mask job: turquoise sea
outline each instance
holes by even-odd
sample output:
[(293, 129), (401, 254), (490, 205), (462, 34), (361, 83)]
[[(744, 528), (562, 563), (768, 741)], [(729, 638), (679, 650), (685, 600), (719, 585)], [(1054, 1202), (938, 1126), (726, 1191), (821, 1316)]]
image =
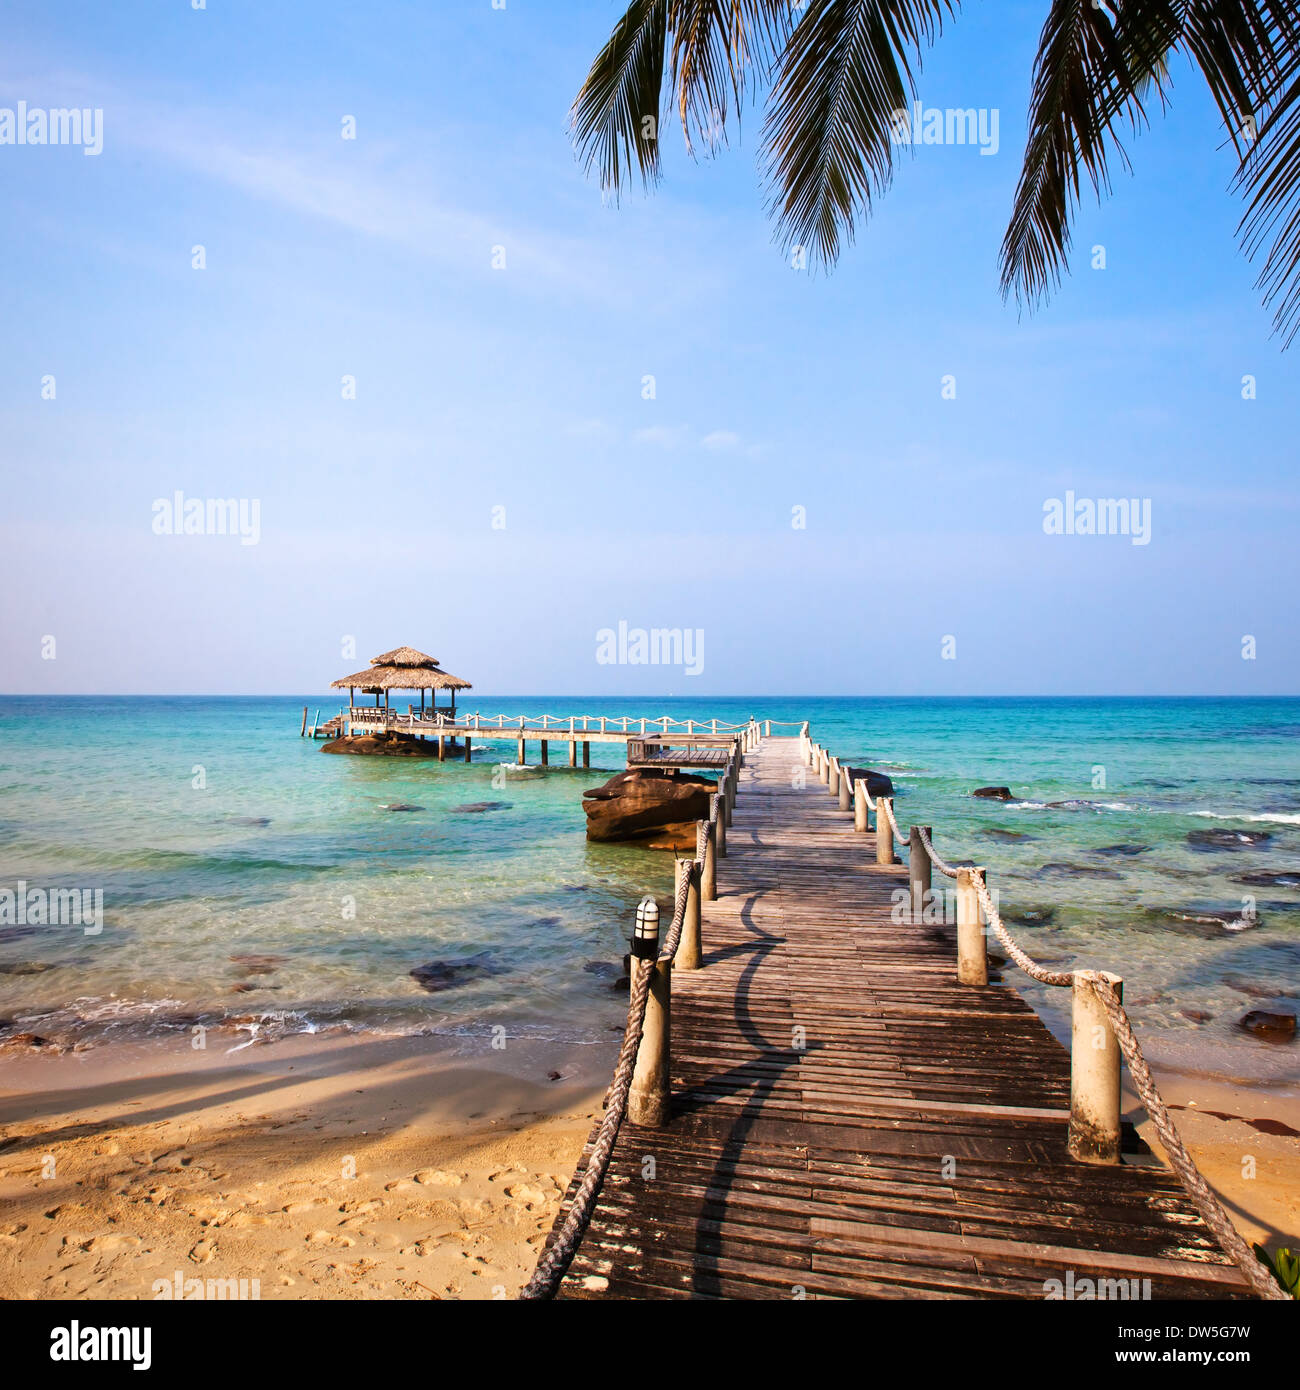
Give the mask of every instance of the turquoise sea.
[[(0, 887), (102, 889), (103, 928), (0, 923), (0, 1032), (32, 1032), (74, 1046), (217, 1025), (231, 1048), (290, 1033), (336, 1029), (557, 1036), (607, 1043), (626, 1007), (611, 978), (641, 894), (671, 894), (672, 857), (636, 848), (587, 844), (580, 793), (623, 765), (618, 745), (593, 745), (590, 771), (554, 765), (540, 778), (503, 781), (495, 766), (514, 757), (513, 744), (476, 745), (473, 763), (327, 756), (298, 734), (303, 704), (332, 714), (338, 697), (6, 697), (0, 700)], [(854, 765), (880, 768), (896, 780), (899, 823), (931, 824), (939, 852), (987, 864), (1005, 915), (1033, 955), (1120, 971), (1135, 1021), (1175, 1062), (1227, 1056), (1236, 1075), (1265, 1078), (1295, 1073), (1294, 1050), (1254, 1041), (1235, 1026), (1248, 1008), (1294, 1007), (1300, 988), (1300, 699), (497, 698), (475, 694), (468, 711), (811, 721), (813, 737)], [(1024, 990), (1060, 1028), (1065, 991)], [(1017, 799), (1006, 804), (971, 798), (985, 784), (1007, 784)], [(408, 973), (436, 962), (434, 993)], [(486, 812), (456, 810), (481, 801), (506, 803)]]

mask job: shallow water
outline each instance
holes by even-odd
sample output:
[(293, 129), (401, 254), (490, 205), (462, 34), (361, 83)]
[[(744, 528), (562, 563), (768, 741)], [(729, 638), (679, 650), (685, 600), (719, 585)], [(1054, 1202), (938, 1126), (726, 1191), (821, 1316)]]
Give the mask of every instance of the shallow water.
[[(616, 965), (639, 896), (671, 893), (671, 856), (585, 842), (580, 793), (623, 765), (619, 745), (593, 745), (590, 771), (553, 764), (543, 776), (502, 777), (496, 764), (515, 759), (515, 744), (476, 745), (473, 763), (327, 756), (297, 735), (304, 698), (79, 698), (0, 700), (0, 887), (102, 889), (103, 931), (0, 923), (0, 1016), (14, 1029), (66, 1040), (162, 1031), (233, 1018), (236, 1039), (331, 1027), (554, 1034), (595, 1041), (620, 1023), (624, 1007), (602, 966)], [(896, 779), (898, 820), (933, 825), (939, 852), (986, 864), (1008, 920), (1034, 955), (1118, 970), (1137, 1023), (1189, 1059), (1226, 1047), (1241, 1074), (1295, 1073), (1294, 1051), (1246, 1039), (1234, 1025), (1246, 1009), (1293, 1006), (1300, 989), (1300, 886), (1300, 787), (1300, 700), (613, 699), (475, 699), (481, 712), (810, 719), (814, 737), (853, 765), (879, 767)], [(1211, 828), (1268, 835), (1262, 843), (1198, 846), (1187, 837)], [(1064, 992), (1026, 990), (1060, 1027)], [(985, 784), (1010, 786), (1014, 802), (973, 800), (970, 791)], [(408, 972), (439, 961), (431, 994)], [(1259, 873), (1284, 875), (1282, 884), (1241, 883)], [(481, 801), (507, 803), (478, 813), (452, 809)], [(337, 699), (307, 699), (328, 715)]]

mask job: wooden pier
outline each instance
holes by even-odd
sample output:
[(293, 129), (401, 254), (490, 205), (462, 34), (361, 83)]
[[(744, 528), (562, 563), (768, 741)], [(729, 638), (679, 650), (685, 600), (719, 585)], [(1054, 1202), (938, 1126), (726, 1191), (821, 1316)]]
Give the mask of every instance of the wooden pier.
[[(889, 851), (830, 779), (829, 759), (807, 758), (805, 741), (750, 732), (721, 856), (713, 861), (717, 897), (704, 893), (701, 969), (682, 968), (692, 910), (675, 961), (653, 967), (628, 1116), (646, 1113), (637, 1087), (655, 1083), (655, 1064), (672, 1045), (660, 1092), (667, 1118), (659, 1125), (623, 1122), (606, 1141), (608, 1170), (588, 1173), (602, 1122), (584, 1151), (542, 1261), (524, 1297), (602, 1298), (1084, 1297), (1103, 1280), (1111, 1298), (1224, 1298), (1253, 1291), (1180, 1182), (1123, 1124), (1118, 1162), (1080, 1162), (1070, 1154), (1071, 1058), (992, 961), (987, 985), (959, 983), (954, 930), (907, 920), (908, 868), (895, 863), (884, 798), (876, 806)], [(586, 1198), (588, 1225), (570, 1207)], [(615, 1078), (611, 1106), (628, 1095)]]

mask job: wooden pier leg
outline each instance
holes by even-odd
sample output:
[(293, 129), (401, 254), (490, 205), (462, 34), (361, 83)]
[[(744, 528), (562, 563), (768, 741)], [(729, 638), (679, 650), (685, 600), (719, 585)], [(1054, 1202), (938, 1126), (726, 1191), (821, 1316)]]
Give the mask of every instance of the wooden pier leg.
[(699, 876), (695, 869), (693, 860), (678, 858), (676, 862), (676, 886), (679, 893), (684, 874), (690, 879), (687, 890), (685, 914), (678, 949), (674, 959), (674, 969), (697, 970), (702, 966), (701, 913)]
[(931, 835), (931, 828), (911, 826), (909, 837), (909, 883), (911, 899), (912, 925), (924, 922), (924, 912), (930, 898), (932, 865), (920, 838), (922, 834)]
[(517, 763), (521, 766), (526, 765), (526, 739), (519, 738), (517, 748)]
[(644, 1023), (628, 1097), (628, 1120), (636, 1126), (657, 1127), (668, 1122), (670, 1106), (671, 962), (659, 963), (656, 959), (659, 947), (658, 911), (653, 899), (645, 899), (638, 909), (636, 934), (633, 939), (632, 988), (636, 988), (642, 972), (652, 971)]
[(841, 767), (838, 805), (840, 810), (846, 811), (850, 809), (852, 804), (852, 780), (847, 769)]
[(304, 737), (306, 733), (308, 711), (308, 707), (304, 705), (302, 719), (302, 725), (300, 733), (300, 737)]
[(437, 739), (438, 749), (438, 760), (444, 763), (446, 754), (446, 743), (445, 736), (440, 734)]
[(577, 741), (571, 737), (568, 743), (569, 762), (569, 766), (574, 769), (577, 765)]
[(713, 901), (717, 899), (716, 882), (716, 843), (713, 824), (706, 822), (706, 835), (703, 860), (703, 868), (701, 894), (704, 901)]
[(854, 827), (856, 832), (866, 832), (868, 828), (868, 808), (866, 784), (866, 778), (858, 778), (854, 784)]
[(471, 762), (471, 738), (467, 733), (464, 738), (464, 761), (467, 763)]
[(893, 832), (886, 807), (889, 799), (883, 796), (876, 797), (876, 839), (877, 863), (881, 865), (890, 865), (897, 862), (894, 850)]
[(973, 881), (974, 873), (984, 874), (984, 869), (958, 868), (956, 896), (957, 916), (958, 981), (962, 984), (973, 986), (985, 986), (988, 982), (986, 940), (981, 920), (978, 898)]
[(590, 767), (590, 741), (585, 739), (582, 743), (582, 765), (584, 769)]
[(1122, 998), (1122, 978), (1109, 972), (1075, 971), (1073, 982), (1071, 1097), (1068, 1150), (1075, 1160), (1095, 1164), (1118, 1164), (1120, 1160), (1121, 1121), (1121, 1052), (1105, 1010), (1089, 981), (1104, 977)]
[(542, 766), (549, 766), (548, 740), (542, 739), (540, 742), (540, 761)]

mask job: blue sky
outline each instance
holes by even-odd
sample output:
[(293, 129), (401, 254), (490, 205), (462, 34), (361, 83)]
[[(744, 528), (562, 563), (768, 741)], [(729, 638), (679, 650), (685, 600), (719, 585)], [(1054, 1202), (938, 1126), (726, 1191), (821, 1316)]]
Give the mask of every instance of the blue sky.
[[(15, 692), (303, 692), (345, 672), (348, 635), (362, 659), (403, 642), (431, 651), (485, 693), (1300, 693), (1294, 468), (1297, 353), (1282, 354), (1236, 241), (1231, 158), (1198, 76), (1178, 67), (1171, 112), (1129, 145), (1136, 175), (1116, 169), (1114, 197), (1078, 216), (1072, 274), (1045, 310), (1025, 319), (998, 297), (997, 254), (1019, 168), (1031, 66), (1045, 3), (974, 3), (926, 60), (919, 91), (925, 105), (999, 109), (1001, 148), (919, 147), (831, 276), (796, 272), (773, 241), (758, 170), (760, 111), (717, 159), (692, 161), (669, 125), (664, 186), (609, 208), (575, 161), (566, 133), (568, 104), (619, 10), (603, 0), (280, 5), (170, 2), (3, 7), (0, 106), (103, 108), (104, 150), (0, 146), (0, 291), (9, 331), (0, 345), (6, 599), (0, 619), (0, 689)], [(1151, 499), (1152, 541), (1043, 534), (1043, 504), (1064, 494)], [(175, 494), (258, 500), (260, 540), (154, 534), (153, 502)], [(704, 670), (597, 663), (596, 633), (619, 625), (703, 630)]]

